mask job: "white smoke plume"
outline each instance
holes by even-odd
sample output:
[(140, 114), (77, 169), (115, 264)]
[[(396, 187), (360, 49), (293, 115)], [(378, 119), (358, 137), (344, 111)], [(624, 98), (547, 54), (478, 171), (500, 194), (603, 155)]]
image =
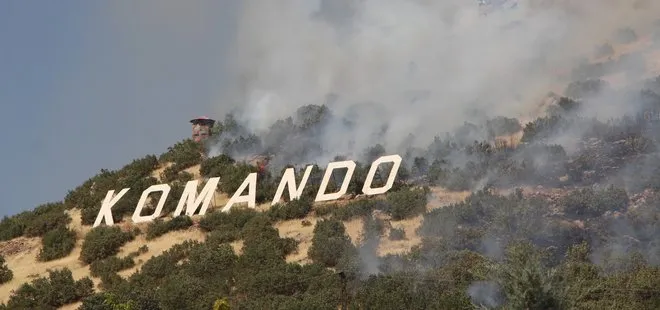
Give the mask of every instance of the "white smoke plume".
[[(266, 132), (273, 122), (291, 115), (302, 105), (324, 104), (329, 94), (335, 94), (337, 99), (328, 104), (336, 115), (356, 119), (358, 126), (349, 132), (342, 131), (341, 124), (330, 125), (317, 137), (321, 146), (335, 154), (354, 154), (370, 145), (382, 142), (389, 152), (394, 151), (414, 134), (417, 143), (426, 144), (435, 136), (452, 130), (466, 121), (477, 122), (500, 115), (528, 121), (536, 116), (538, 104), (549, 91), (561, 92), (569, 80), (557, 74), (570, 71), (581, 57), (591, 55), (595, 46), (607, 41), (617, 28), (649, 24), (655, 18), (650, 12), (660, 9), (659, 2), (638, 1), (634, 5), (617, 1), (519, 1), (517, 8), (499, 10), (483, 15), (476, 1), (372, 0), (308, 0), (264, 1), (248, 0), (243, 2), (238, 21), (236, 40), (231, 60), (232, 78), (226, 93), (218, 101), (218, 112), (223, 114), (238, 108), (237, 119), (255, 133)], [(356, 105), (374, 103), (385, 111), (375, 114), (373, 108), (357, 109)], [(384, 123), (389, 127), (380, 141), (374, 141), (374, 133), (379, 132)], [(346, 143), (348, 135), (355, 140), (354, 144)]]

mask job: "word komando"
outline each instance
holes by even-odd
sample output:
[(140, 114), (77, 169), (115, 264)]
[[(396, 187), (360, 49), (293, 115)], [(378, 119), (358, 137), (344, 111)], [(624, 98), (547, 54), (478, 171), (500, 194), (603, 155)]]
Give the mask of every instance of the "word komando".
[[(355, 161), (344, 161), (330, 162), (327, 167), (314, 202), (336, 200), (346, 194), (356, 166)], [(366, 195), (376, 195), (385, 193), (392, 188), (402, 160), (399, 155), (387, 155), (379, 158), (373, 162), (365, 180), (362, 192)], [(198, 180), (192, 180), (187, 183), (173, 215), (175, 217), (181, 215), (185, 206), (187, 215), (192, 217), (199, 208), (199, 215), (204, 215), (219, 183), (220, 177), (209, 178), (201, 192), (197, 192)], [(132, 217), (132, 221), (136, 223), (150, 222), (159, 217), (171, 189), (168, 184), (158, 184), (150, 187), (143, 191)], [(279, 202), (285, 189), (287, 187), (290, 199), (298, 199), (301, 195), (314, 166), (308, 165), (305, 170), (300, 184), (296, 185), (294, 168), (287, 168), (284, 172), (270, 206)], [(221, 211), (228, 212), (235, 203), (247, 203), (249, 208), (256, 208), (256, 195), (257, 173), (250, 173), (226, 204)], [(130, 188), (123, 188), (116, 196), (114, 190), (108, 191), (102, 203), (101, 208), (92, 227), (99, 226), (103, 221), (107, 225), (113, 225), (114, 221), (112, 216), (111, 209)], [(339, 191), (334, 193), (325, 193), (333, 170), (347, 168), (347, 171)], [(378, 167), (385, 163), (392, 163), (393, 165), (386, 182), (384, 186), (376, 188), (371, 186)], [(149, 195), (156, 192), (162, 192), (161, 196), (152, 215), (141, 215)], [(241, 194), (248, 188), (248, 193), (244, 195)]]

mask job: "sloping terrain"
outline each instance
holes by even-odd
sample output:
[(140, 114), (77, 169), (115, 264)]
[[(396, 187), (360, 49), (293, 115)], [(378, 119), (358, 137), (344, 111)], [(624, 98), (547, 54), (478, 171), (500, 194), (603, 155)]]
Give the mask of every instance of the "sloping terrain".
[[(80, 249), (84, 236), (91, 228), (80, 224), (80, 213), (77, 209), (70, 212), (73, 222), (68, 226), (79, 234), (79, 239), (73, 252), (64, 258), (48, 262), (40, 262), (36, 259), (41, 246), (39, 238), (30, 238), (20, 237), (16, 239), (0, 243), (0, 254), (4, 255), (10, 269), (14, 271), (14, 279), (0, 286), (0, 291), (2, 302), (6, 302), (10, 295), (11, 291), (16, 289), (22, 284), (38, 277), (47, 276), (50, 269), (70, 268), (76, 280), (90, 275), (89, 266), (85, 266), (79, 261)], [(186, 230), (170, 232), (153, 240), (146, 240), (144, 235), (140, 235), (134, 240), (121, 247), (118, 257), (123, 257), (146, 245), (149, 251), (136, 257), (136, 266), (119, 272), (120, 276), (127, 277), (140, 268), (141, 264), (153, 257), (161, 254), (173, 245), (189, 240), (204, 241), (207, 234), (194, 226)], [(281, 237), (290, 237), (300, 242), (296, 252), (287, 256), (287, 262), (308, 263), (307, 252), (310, 246), (317, 218), (311, 216), (302, 220), (298, 219), (278, 222), (274, 225), (278, 230)], [(420, 225), (422, 217), (418, 216), (414, 218), (398, 221), (391, 221), (392, 227), (405, 229), (407, 239), (398, 241), (384, 240), (379, 246), (380, 255), (399, 253), (404, 253), (420, 243), (420, 239), (416, 235), (416, 230)], [(439, 188), (433, 188), (433, 198), (427, 209), (438, 208), (448, 204), (460, 202), (467, 196), (468, 192), (452, 192)], [(348, 234), (356, 245), (360, 244), (362, 236), (362, 222), (358, 219), (343, 222)], [(216, 193), (215, 198), (215, 208), (210, 207), (208, 212), (217, 211), (227, 200), (226, 194)], [(135, 225), (129, 224), (116, 224), (125, 229), (135, 226), (145, 228), (146, 224)], [(231, 243), (235, 250), (240, 253), (241, 241)], [(302, 225), (303, 221), (309, 221), (311, 225)], [(101, 281), (97, 278), (93, 278), (96, 285)], [(62, 309), (74, 309), (74, 306), (67, 306)], [(198, 221), (200, 216), (195, 216), (193, 220)], [(190, 169), (191, 171), (198, 170), (197, 166)]]
[[(480, 225), (492, 230), (487, 233), (511, 233), (532, 235), (549, 231), (557, 234), (535, 238), (549, 248), (560, 248), (564, 241), (573, 238), (562, 234), (580, 235), (596, 220), (580, 218), (585, 213), (579, 208), (571, 209), (572, 204), (581, 204), (564, 197), (571, 197), (571, 190), (578, 188), (588, 188), (589, 176), (596, 175), (601, 166), (584, 164), (578, 174), (569, 172), (547, 182), (559, 186), (515, 186), (521, 190), (519, 198), (501, 198), (517, 195), (512, 186), (502, 186), (497, 189), (502, 197), (484, 193), (473, 194), (484, 187), (491, 170), (485, 175), (470, 176), (471, 171), (443, 170), (439, 178), (447, 171), (461, 175), (465, 179), (474, 177), (473, 183), (463, 183), (447, 177), (447, 183), (455, 188), (433, 185), (428, 187), (427, 200), (423, 210), (418, 210), (413, 215), (395, 219), (395, 212), (375, 208), (367, 213), (341, 221), (351, 242), (356, 248), (374, 241), (374, 237), (367, 228), (369, 218), (384, 226), (377, 237), (376, 254), (380, 257), (405, 257), (415, 248), (434, 246), (435, 239), (424, 245), (423, 238), (431, 236), (451, 243), (442, 246), (466, 250), (450, 242), (447, 235), (438, 236), (428, 232), (441, 225), (432, 225), (434, 220), (456, 229), (450, 232), (436, 228), (444, 234), (451, 233), (461, 243), (465, 240), (467, 250), (486, 252), (495, 256), (501, 240), (475, 228)], [(42, 246), (42, 238), (21, 236), (7, 241), (0, 242), (0, 254), (5, 258), (7, 267), (13, 272), (13, 278), (0, 286), (0, 302), (8, 302), (13, 291), (17, 290), (22, 284), (48, 275), (50, 270), (69, 268), (75, 281), (89, 276), (95, 284), (96, 291), (102, 291), (102, 279), (91, 275), (90, 266), (82, 263), (80, 259), (84, 240), (92, 226), (83, 224), (85, 216), (83, 207), (74, 206), (66, 211), (72, 220), (67, 227), (77, 235), (75, 247), (66, 257), (44, 262), (37, 259)], [(143, 232), (121, 246), (116, 256), (123, 259), (134, 254), (135, 265), (116, 272), (120, 277), (127, 279), (141, 270), (145, 262), (170, 250), (172, 246), (187, 241), (205, 241), (210, 234), (201, 228), (204, 216), (192, 216), (193, 225), (184, 229), (173, 230), (152, 239), (143, 233), (149, 230), (149, 224), (134, 225), (127, 221), (115, 224), (127, 233), (137, 227)], [(273, 225), (281, 238), (296, 240), (296, 249), (286, 254), (286, 262), (309, 266), (314, 261), (308, 254), (312, 246), (318, 224), (330, 216), (316, 214), (323, 209), (333, 205), (327, 203), (316, 205), (301, 217), (283, 220), (275, 219)], [(643, 51), (646, 67), (643, 77), (652, 77), (660, 74), (660, 52), (650, 49), (654, 41), (643, 35), (639, 40), (631, 43), (614, 45), (610, 55), (591, 59), (591, 64), (605, 63), (629, 54)], [(606, 220), (623, 218), (625, 212), (634, 212), (643, 199), (650, 198), (651, 194), (640, 194), (622, 199), (615, 192), (603, 194), (613, 201), (625, 200), (626, 206), (631, 205), (628, 209), (618, 208), (602, 211), (598, 207), (609, 203), (590, 197), (588, 192), (580, 192), (579, 197), (589, 201), (584, 209), (596, 209), (595, 213)], [(179, 158), (159, 161), (159, 166), (149, 173), (158, 182), (164, 182), (169, 173), (184, 179), (181, 175), (194, 179), (204, 179), (209, 173), (202, 164), (185, 165), (185, 169), (178, 169)], [(524, 135), (522, 129), (507, 135), (496, 136), (504, 145), (492, 148), (488, 144), (484, 153), (491, 154), (493, 148), (513, 152), (520, 143)], [(546, 215), (538, 216), (525, 213), (528, 209), (538, 211), (520, 201), (537, 197), (549, 202)], [(614, 73), (599, 77), (615, 88), (623, 87), (632, 83), (624, 73)], [(207, 213), (218, 212), (228, 200), (228, 194), (217, 190)], [(523, 204), (522, 210), (512, 207), (511, 215), (503, 211), (490, 218), (483, 214), (496, 212), (488, 209), (495, 205), (508, 207), (515, 202)], [(447, 206), (472, 199), (477, 211), (471, 210), (460, 213), (457, 208), (445, 212)], [(228, 242), (234, 253), (240, 255), (245, 247), (242, 238)], [(338, 201), (338, 208), (360, 201), (360, 197)], [(256, 208), (262, 212), (269, 212), (269, 202), (263, 203)], [(76, 302), (62, 307), (62, 309), (77, 309), (81, 302)], [(567, 179), (579, 183), (574, 186), (563, 186)], [(395, 231), (403, 234), (400, 238), (385, 238), (393, 235)], [(519, 216), (531, 222), (513, 220), (513, 216)], [(544, 226), (551, 218), (557, 226)], [(636, 238), (637, 244), (641, 244), (645, 238)], [(577, 258), (570, 263), (585, 263)], [(97, 180), (89, 187), (103, 183)], [(643, 148), (635, 143), (634, 150)], [(583, 158), (568, 161), (572, 164)], [(532, 118), (544, 116), (541, 112)], [(443, 222), (447, 217), (454, 221)], [(145, 245), (148, 250), (140, 252)], [(485, 195), (484, 202), (478, 200)], [(118, 179), (127, 178), (121, 174)], [(443, 252), (435, 249), (429, 252)], [(175, 183), (181, 181), (173, 177)], [(468, 275), (455, 275), (459, 278)], [(554, 104), (546, 103), (544, 107)], [(539, 153), (536, 157), (545, 156)]]

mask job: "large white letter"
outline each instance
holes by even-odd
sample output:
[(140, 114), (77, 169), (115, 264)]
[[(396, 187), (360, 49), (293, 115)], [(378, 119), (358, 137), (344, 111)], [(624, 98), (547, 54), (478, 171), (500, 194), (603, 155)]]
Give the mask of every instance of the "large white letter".
[(273, 205), (279, 202), (282, 196), (285, 187), (288, 187), (289, 193), (289, 200), (299, 199), (303, 192), (303, 190), (308, 180), (310, 174), (314, 166), (308, 165), (304, 173), (299, 187), (296, 186), (295, 179), (295, 172), (294, 168), (290, 168), (286, 169), (279, 184), (278, 188), (271, 204)]
[[(391, 189), (393, 185), (401, 163), (402, 159), (399, 155), (391, 155), (387, 156), (383, 156), (379, 158), (375, 161), (372, 164), (365, 180), (362, 192), (367, 195), (373, 195), (382, 194), (386, 192)], [(379, 165), (387, 162), (392, 162), (393, 165), (388, 177), (387, 182), (383, 187), (377, 188), (371, 188), (372, 182)]]
[(204, 215), (210, 202), (214, 195), (219, 181), (219, 177), (215, 177), (209, 179), (197, 198), (197, 192), (198, 180), (194, 180), (187, 182), (186, 186), (183, 192), (173, 216), (175, 217), (181, 214), (185, 205), (187, 205), (186, 211), (186, 215), (192, 216), (200, 205), (202, 204), (199, 214)]
[[(231, 209), (232, 205), (238, 203), (247, 202), (249, 208), (256, 208), (256, 193), (257, 173), (250, 173), (246, 178), (242, 184), (233, 195), (221, 211), (223, 212), (227, 212)], [(248, 189), (248, 194), (244, 196), (241, 195), (247, 187)]]
[[(168, 184), (161, 184), (157, 185), (154, 185), (150, 187), (143, 192), (132, 217), (132, 221), (135, 223), (149, 222), (160, 216), (161, 212), (171, 188)], [(141, 212), (146, 202), (148, 195), (153, 192), (159, 192), (157, 191), (163, 192), (159, 200), (156, 208), (153, 214), (148, 216), (140, 216)]]
[(123, 188), (119, 194), (113, 197), (115, 191), (113, 190), (108, 191), (104, 200), (103, 200), (101, 208), (99, 212), (93, 225), (94, 228), (100, 225), (102, 220), (105, 220), (106, 225), (111, 226), (115, 223), (114, 222), (111, 211), (112, 206), (117, 203), (117, 202), (130, 188)]
[[(338, 199), (346, 193), (356, 166), (355, 161), (342, 161), (338, 162), (333, 162), (329, 163), (327, 167), (318, 192), (316, 197), (315, 202), (325, 201)], [(334, 169), (347, 168), (348, 170), (345, 176), (339, 191), (335, 193), (327, 194), (325, 192), (331, 176)]]

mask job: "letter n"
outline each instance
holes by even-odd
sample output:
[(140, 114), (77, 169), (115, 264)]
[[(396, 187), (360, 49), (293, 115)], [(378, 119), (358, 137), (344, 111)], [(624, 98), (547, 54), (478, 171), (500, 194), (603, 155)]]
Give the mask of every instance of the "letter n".
[[(327, 167), (318, 192), (315, 201), (316, 202), (326, 201), (338, 199), (346, 193), (356, 166), (355, 161), (342, 161), (338, 162), (333, 162), (329, 163)], [(325, 192), (327, 188), (329, 181), (333, 171), (342, 168), (347, 168), (348, 170), (343, 180), (339, 191), (335, 193), (327, 194)]]
[(279, 202), (283, 194), (285, 187), (288, 187), (289, 196), (290, 200), (299, 199), (307, 182), (313, 168), (313, 165), (308, 165), (304, 173), (299, 187), (296, 186), (295, 177), (295, 172), (294, 168), (287, 168), (284, 173), (278, 187), (273, 199), (271, 206)]
[(116, 204), (121, 197), (129, 190), (129, 188), (125, 188), (120, 191), (120, 193), (113, 197), (115, 191), (113, 190), (108, 191), (104, 200), (103, 200), (101, 208), (99, 212), (93, 225), (93, 227), (99, 226), (104, 219), (107, 226), (113, 226), (114, 222), (111, 210), (112, 206)]
[(187, 182), (186, 186), (179, 201), (176, 209), (173, 215), (174, 217), (178, 216), (182, 213), (184, 206), (187, 206), (186, 211), (186, 215), (190, 216), (194, 215), (197, 210), (200, 206), (202, 204), (199, 214), (204, 215), (215, 193), (219, 181), (219, 177), (215, 177), (209, 179), (198, 197), (196, 197), (197, 191), (198, 180), (194, 180)]
[[(373, 195), (382, 194), (390, 190), (393, 185), (399, 169), (401, 164), (402, 158), (398, 155), (391, 155), (387, 156), (383, 156), (379, 158), (375, 161), (372, 164), (365, 180), (362, 192), (367, 195)], [(390, 171), (387, 181), (385, 185), (379, 188), (371, 188), (374, 177), (379, 165), (389, 162), (394, 163)]]

